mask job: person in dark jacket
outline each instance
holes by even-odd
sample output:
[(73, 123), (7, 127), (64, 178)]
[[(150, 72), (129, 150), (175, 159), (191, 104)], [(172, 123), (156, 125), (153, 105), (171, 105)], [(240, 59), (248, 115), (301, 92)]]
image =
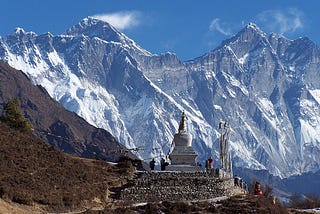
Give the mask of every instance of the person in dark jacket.
[(154, 170), (155, 164), (155, 162), (154, 158), (150, 161), (149, 165), (151, 170)]
[(164, 171), (165, 170), (167, 165), (168, 165), (168, 161), (167, 163), (164, 158), (161, 158), (160, 164), (161, 166), (161, 171)]
[(206, 160), (205, 163), (205, 168), (206, 172), (208, 172), (209, 166), (208, 160)]

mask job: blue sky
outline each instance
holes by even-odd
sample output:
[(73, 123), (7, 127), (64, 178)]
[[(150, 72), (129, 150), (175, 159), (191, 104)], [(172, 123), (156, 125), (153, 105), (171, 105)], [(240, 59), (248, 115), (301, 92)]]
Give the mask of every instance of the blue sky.
[(1, 2), (0, 23), (0, 36), (4, 37), (12, 32), (17, 27), (21, 27), (26, 31), (32, 31), (38, 34), (49, 32), (55, 35), (60, 34), (86, 17), (93, 16), (106, 20), (139, 44), (143, 48), (155, 54), (159, 54), (169, 51), (177, 54), (182, 61), (189, 60), (202, 55), (218, 46), (224, 40), (239, 32), (248, 22), (254, 22), (266, 33), (276, 32), (290, 39), (295, 39), (302, 36), (307, 36), (320, 47), (320, 0), (231, 0), (227, 1), (217, 0), (161, 0), (157, 1), (147, 0), (109, 0), (56, 0), (52, 1), (46, 0), (7, 0)]

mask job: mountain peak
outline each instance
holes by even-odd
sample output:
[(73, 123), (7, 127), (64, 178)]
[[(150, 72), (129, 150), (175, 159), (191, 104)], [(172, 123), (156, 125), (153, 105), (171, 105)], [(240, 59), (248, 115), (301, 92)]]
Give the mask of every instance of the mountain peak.
[(135, 43), (135, 42), (119, 31), (117, 29), (107, 22), (93, 17), (87, 17), (82, 20), (77, 24), (70, 28), (64, 33), (65, 35), (74, 36), (79, 36), (83, 35), (87, 36), (91, 38), (97, 37), (105, 41), (110, 42), (115, 42), (123, 44), (126, 47), (132, 48), (136, 50), (137, 50), (145, 55), (151, 55), (150, 53), (143, 49)]
[[(106, 41), (110, 40), (110, 37), (115, 40), (112, 41), (119, 41), (120, 37), (121, 37), (121, 33), (118, 31), (107, 22), (97, 19), (93, 17), (87, 17), (82, 20), (77, 24), (70, 28), (64, 34), (77, 36), (83, 34), (92, 37), (98, 37), (102, 38), (107, 37)], [(112, 37), (110, 36), (113, 35)]]
[(263, 36), (266, 36), (266, 34), (254, 23), (251, 22), (249, 23), (239, 32), (240, 34), (243, 33), (250, 33), (248, 32), (256, 34)]
[(249, 22), (246, 26), (245, 28), (251, 28), (256, 30), (260, 30), (260, 28), (254, 23), (253, 22)]
[(84, 27), (100, 26), (98, 27), (110, 28), (114, 30), (115, 31), (117, 31), (111, 24), (107, 22), (100, 19), (98, 19), (94, 17), (89, 16), (87, 17), (82, 20), (81, 20), (79, 24), (83, 27), (86, 28)]
[(35, 32), (29, 31), (31, 32), (27, 32), (22, 28), (18, 27), (14, 29), (14, 30), (11, 34), (7, 35), (5, 41), (7, 43), (14, 43), (19, 41), (21, 42), (25, 42), (30, 39), (34, 39), (37, 35)]
[(14, 29), (14, 34), (18, 34), (17, 35), (21, 34), (25, 34), (25, 32), (23, 28), (18, 27)]
[(24, 35), (28, 35), (29, 37), (33, 37), (38, 35), (34, 32), (33, 31), (27, 32), (22, 28), (20, 27), (16, 27), (18, 28), (15, 28), (13, 33), (11, 34), (13, 35), (20, 36)]
[[(221, 47), (226, 46), (237, 46), (241, 44), (250, 49), (254, 47), (256, 43), (262, 40), (267, 41), (267, 35), (254, 23), (250, 22), (240, 31), (234, 36), (231, 38), (223, 41), (221, 45)], [(247, 46), (248, 41), (251, 45)]]

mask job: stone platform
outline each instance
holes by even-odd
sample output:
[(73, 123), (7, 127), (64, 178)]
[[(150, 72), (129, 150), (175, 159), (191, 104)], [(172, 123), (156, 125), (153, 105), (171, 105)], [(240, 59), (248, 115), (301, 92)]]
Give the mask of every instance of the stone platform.
[(204, 172), (186, 172), (164, 171), (156, 171), (152, 172), (137, 172), (136, 177), (129, 182), (128, 188), (124, 189), (120, 192), (119, 199), (131, 203), (163, 201), (179, 201), (183, 200), (187, 201), (198, 200), (202, 200), (224, 196), (230, 196), (244, 193), (244, 190), (234, 186), (234, 182), (232, 178), (220, 178), (212, 176), (212, 174)]
[(166, 168), (167, 171), (182, 171), (191, 172), (195, 172), (199, 171), (199, 167), (190, 165), (168, 165)]

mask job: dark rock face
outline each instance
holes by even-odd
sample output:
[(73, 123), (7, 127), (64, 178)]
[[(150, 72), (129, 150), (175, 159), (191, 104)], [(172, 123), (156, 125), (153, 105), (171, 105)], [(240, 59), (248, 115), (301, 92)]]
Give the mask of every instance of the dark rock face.
[[(32, 85), (29, 79), (20, 71), (15, 70), (5, 63), (0, 61), (0, 105), (2, 106), (10, 100), (18, 98), (20, 102), (21, 108), (25, 116), (32, 124), (34, 128), (34, 134), (63, 151), (81, 156), (98, 158), (110, 161), (114, 161), (118, 159), (120, 154), (120, 150), (125, 148), (108, 132), (102, 129), (95, 128), (84, 120), (72, 112), (65, 110), (62, 105), (52, 99), (42, 87)], [(128, 152), (129, 157), (135, 158), (135, 156)]]

